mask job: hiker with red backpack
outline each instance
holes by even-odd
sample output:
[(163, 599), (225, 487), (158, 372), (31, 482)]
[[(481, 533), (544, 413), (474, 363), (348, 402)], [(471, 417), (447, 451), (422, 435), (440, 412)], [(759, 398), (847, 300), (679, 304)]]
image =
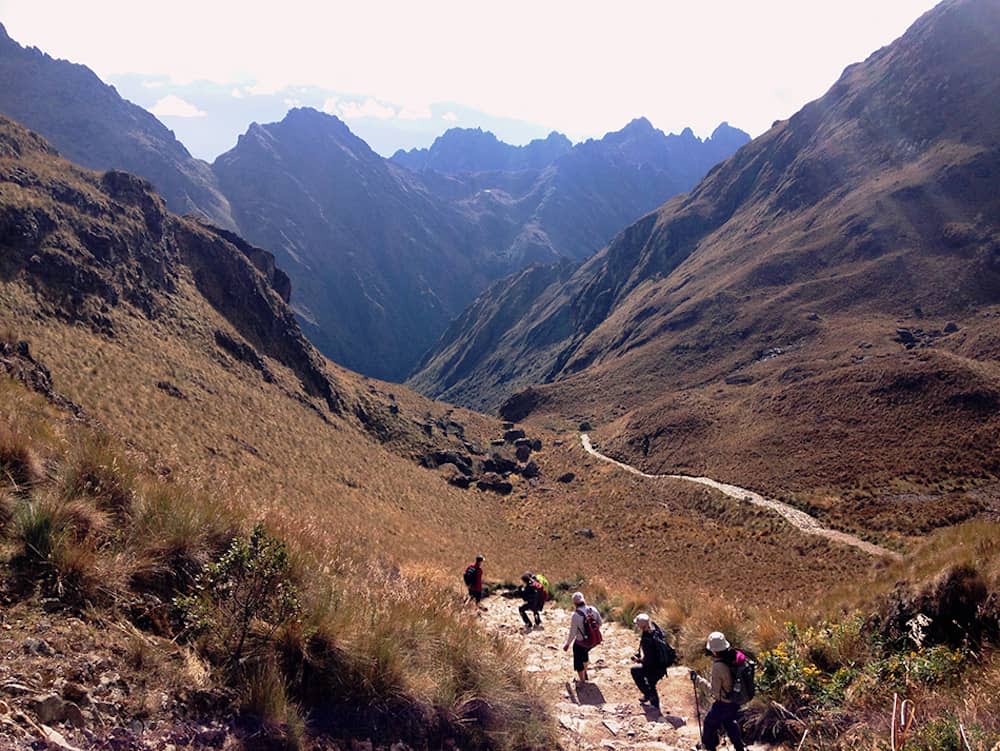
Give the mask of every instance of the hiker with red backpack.
[(707, 689), (714, 701), (704, 720), (701, 743), (701, 747), (709, 751), (715, 751), (719, 743), (720, 731), (724, 729), (733, 745), (734, 751), (745, 751), (739, 721), (740, 706), (753, 696), (753, 662), (745, 653), (732, 647), (722, 632), (713, 632), (708, 636), (706, 648), (713, 656), (710, 682), (692, 670), (690, 675), (693, 682)]
[(575, 609), (572, 618), (568, 636), (563, 648), (565, 652), (572, 644), (573, 650), (573, 666), (578, 675), (579, 682), (586, 683), (588, 679), (589, 650), (603, 641), (600, 629), (602, 622), (601, 615), (597, 609), (587, 604), (582, 592), (576, 592), (571, 596)]
[(534, 616), (534, 627), (542, 626), (540, 613), (547, 598), (547, 591), (539, 579), (531, 572), (525, 572), (521, 578), (523, 584), (516, 594), (526, 601), (519, 607), (518, 611), (525, 625), (526, 631), (531, 631), (532, 623), (528, 616), (529, 610)]
[(467, 587), (469, 599), (476, 604), (477, 609), (483, 610), (487, 609), (480, 604), (483, 596), (483, 574), (482, 565), (485, 559), (484, 555), (480, 554), (476, 556), (474, 564), (469, 565), (465, 570), (463, 574), (463, 580)]

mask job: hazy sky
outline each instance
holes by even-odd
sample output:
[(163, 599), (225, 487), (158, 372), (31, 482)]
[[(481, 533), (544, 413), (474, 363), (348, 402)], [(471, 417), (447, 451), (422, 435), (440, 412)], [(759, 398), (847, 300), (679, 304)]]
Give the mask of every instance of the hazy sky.
[[(439, 132), (450, 126), (449, 111), (436, 103), (448, 102), (562, 131), (575, 140), (604, 134), (643, 114), (666, 133), (690, 126), (702, 137), (724, 119), (756, 136), (827, 90), (845, 68), (898, 37), (922, 13), (935, 4), (930, 0), (796, 0), (652, 2), (643, 0), (548, 2), (544, 0), (388, 2), (384, 0), (314, 3), (291, 0), (263, 3), (208, 0), (150, 3), (131, 0), (0, 0), (0, 19), (16, 41), (93, 68), (106, 82), (127, 73), (167, 77), (179, 85), (203, 80), (232, 86), (232, 97), (247, 97), (292, 86), (312, 86), (354, 95), (353, 99), (326, 101), (326, 109), (349, 120), (440, 120)], [(175, 95), (156, 100), (162, 114), (175, 119), (205, 117), (205, 110)]]

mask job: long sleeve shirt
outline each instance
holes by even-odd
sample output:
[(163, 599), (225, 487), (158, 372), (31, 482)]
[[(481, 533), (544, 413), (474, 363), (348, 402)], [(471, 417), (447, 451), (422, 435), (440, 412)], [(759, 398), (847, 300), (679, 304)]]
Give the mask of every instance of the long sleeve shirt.
[(711, 672), (711, 682), (699, 675), (698, 682), (705, 688), (706, 688), (713, 699), (726, 702), (731, 701), (727, 698), (730, 694), (733, 687), (733, 677), (731, 669), (722, 659), (717, 658), (713, 660)]
[(599, 611), (592, 606), (585, 606), (576, 609), (572, 617), (568, 635), (563, 648), (567, 648), (576, 641), (584, 641), (586, 637), (584, 626), (585, 620), (585, 613), (592, 613), (596, 618), (598, 625), (602, 625), (603, 622)]

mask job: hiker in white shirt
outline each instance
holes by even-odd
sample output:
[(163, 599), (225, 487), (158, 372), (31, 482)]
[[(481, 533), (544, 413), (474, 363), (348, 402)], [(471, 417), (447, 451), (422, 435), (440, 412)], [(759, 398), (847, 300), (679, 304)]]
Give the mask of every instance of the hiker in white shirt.
[[(597, 609), (586, 604), (585, 598), (581, 592), (575, 592), (572, 597), (575, 609), (571, 622), (568, 635), (563, 648), (566, 652), (572, 644), (573, 650), (573, 666), (580, 682), (587, 682), (588, 678), (587, 668), (589, 661), (589, 650), (598, 643), (593, 641), (593, 636), (589, 634), (586, 623), (588, 614), (592, 617), (598, 628), (602, 625), (601, 615)], [(599, 629), (596, 636), (600, 639)]]

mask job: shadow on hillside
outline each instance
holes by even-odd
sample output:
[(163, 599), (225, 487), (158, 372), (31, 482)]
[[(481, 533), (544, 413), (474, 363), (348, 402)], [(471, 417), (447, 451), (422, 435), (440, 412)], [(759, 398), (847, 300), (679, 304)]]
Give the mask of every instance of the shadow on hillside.
[(606, 701), (604, 696), (599, 687), (592, 683), (579, 683), (575, 681), (566, 683), (567, 694), (574, 703), (598, 706), (603, 705)]

